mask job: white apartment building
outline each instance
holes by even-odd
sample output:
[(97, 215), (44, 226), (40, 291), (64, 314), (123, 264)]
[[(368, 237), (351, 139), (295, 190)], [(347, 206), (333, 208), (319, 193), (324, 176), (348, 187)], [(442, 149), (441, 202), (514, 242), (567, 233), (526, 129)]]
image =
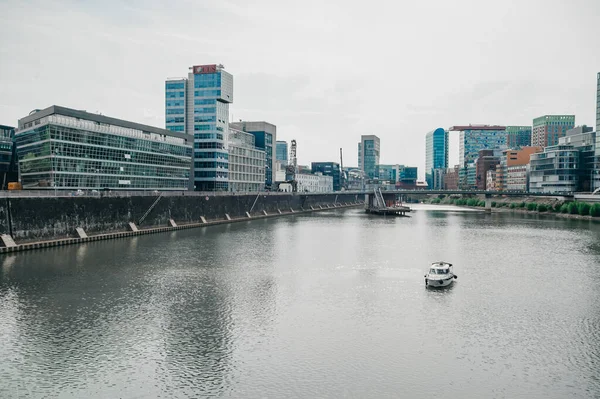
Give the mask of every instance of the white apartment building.
[(528, 177), (527, 179), (528, 171), (528, 165), (515, 165), (513, 166), (507, 166), (506, 171), (505, 184), (506, 190), (514, 190), (525, 191), (529, 188), (527, 187)]
[(263, 191), (265, 182), (265, 163), (266, 155), (265, 151), (255, 147), (255, 137), (253, 134), (244, 132), (230, 127), (228, 132), (229, 174), (229, 179), (228, 190), (232, 192), (250, 192)]
[(317, 174), (296, 174), (297, 188), (298, 192), (333, 192), (333, 176), (325, 176), (319, 173)]

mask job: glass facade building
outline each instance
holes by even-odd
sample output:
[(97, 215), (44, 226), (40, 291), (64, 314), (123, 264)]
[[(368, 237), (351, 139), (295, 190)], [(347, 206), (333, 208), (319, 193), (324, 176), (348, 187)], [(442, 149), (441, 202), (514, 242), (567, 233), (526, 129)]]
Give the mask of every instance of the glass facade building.
[(531, 126), (506, 126), (506, 141), (507, 148), (514, 149), (519, 149), (522, 147), (531, 146), (531, 142), (532, 130)]
[(281, 165), (286, 166), (288, 163), (288, 143), (285, 141), (276, 141), (276, 161), (278, 161)]
[(255, 122), (249, 121), (243, 121), (239, 122), (233, 122), (230, 124), (232, 128), (252, 134), (255, 138), (255, 146), (265, 151), (265, 188), (270, 190), (273, 186), (276, 175), (276, 160), (275, 156), (276, 136), (276, 126), (272, 124), (262, 121)]
[(22, 185), (24, 189), (66, 189), (157, 190), (187, 190), (190, 186), (190, 172), (193, 148), (184, 134), (99, 115), (57, 106), (53, 106), (43, 110), (39, 110), (20, 120), (15, 136)]
[(561, 138), (556, 146), (547, 146), (542, 153), (531, 154), (529, 188), (530, 192), (543, 193), (589, 191), (592, 178), (596, 137), (596, 132), (587, 132), (565, 136)]
[(166, 128), (172, 131), (181, 132), (193, 137), (194, 153), (193, 173), (195, 190), (202, 191), (228, 191), (229, 170), (227, 144), (229, 113), (229, 104), (233, 102), (233, 76), (224, 70), (222, 65), (197, 65), (190, 68), (192, 72), (185, 78), (167, 79), (165, 86), (165, 114)]
[(440, 169), (442, 170), (436, 173), (441, 176), (448, 166), (448, 156), (449, 136), (447, 131), (442, 128), (438, 128), (426, 134), (426, 168), (425, 175), (427, 184), (430, 189), (443, 189), (443, 183), (440, 178), (434, 180), (435, 171)]
[(15, 127), (0, 125), (0, 179), (1, 189), (6, 189), (9, 182), (16, 182), (18, 179), (18, 168), (16, 152), (16, 146), (14, 140)]
[(531, 143), (532, 146), (539, 146), (544, 147), (557, 145), (560, 138), (565, 136), (567, 131), (575, 126), (575, 115), (544, 115), (533, 120), (533, 125)]
[(332, 176), (332, 187), (333, 191), (341, 191), (341, 180), (340, 167), (339, 163), (333, 162), (312, 162), (311, 167), (311, 173), (313, 174), (320, 173), (324, 176)]
[(468, 164), (473, 162), (478, 155), (478, 152), (483, 149), (502, 149), (506, 148), (506, 136), (505, 127), (498, 126), (498, 127), (491, 126), (478, 128), (476, 127), (460, 130), (459, 147), (459, 163), (462, 169)]
[(359, 166), (367, 178), (374, 179), (379, 178), (378, 166), (380, 161), (380, 138), (374, 135), (361, 135), (361, 141), (358, 146), (359, 152), (359, 158), (358, 160)]

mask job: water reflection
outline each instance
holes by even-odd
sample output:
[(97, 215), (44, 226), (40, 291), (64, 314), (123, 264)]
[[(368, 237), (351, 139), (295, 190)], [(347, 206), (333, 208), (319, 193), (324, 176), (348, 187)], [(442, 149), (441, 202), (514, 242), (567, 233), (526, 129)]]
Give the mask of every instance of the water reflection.
[[(438, 210), (416, 205), (412, 218), (378, 218), (358, 210), (335, 210), (117, 240), (5, 256), (0, 259), (0, 357), (0, 397), (248, 397), (330, 397), (397, 397), (399, 391), (413, 398), (439, 396), (438, 388), (421, 382), (434, 369), (439, 383), (452, 388), (450, 397), (522, 397), (592, 397), (600, 395), (597, 367), (600, 359), (600, 295), (593, 282), (600, 281), (599, 225), (540, 216)], [(452, 261), (460, 279), (442, 291), (424, 288), (423, 273), (434, 260)]]

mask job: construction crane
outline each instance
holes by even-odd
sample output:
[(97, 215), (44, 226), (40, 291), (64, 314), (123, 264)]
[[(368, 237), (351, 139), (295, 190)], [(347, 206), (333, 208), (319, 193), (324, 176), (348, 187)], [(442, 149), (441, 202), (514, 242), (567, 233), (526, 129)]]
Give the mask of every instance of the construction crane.
[(286, 183), (291, 184), (292, 192), (297, 192), (297, 183), (296, 178), (297, 168), (296, 145), (296, 140), (291, 140), (291, 143), (289, 157), (289, 162), (286, 168)]

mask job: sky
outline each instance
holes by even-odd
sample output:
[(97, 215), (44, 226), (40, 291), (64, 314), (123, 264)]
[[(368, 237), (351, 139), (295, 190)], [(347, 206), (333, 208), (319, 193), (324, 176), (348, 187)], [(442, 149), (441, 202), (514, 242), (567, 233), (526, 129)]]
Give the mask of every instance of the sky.
[[(339, 147), (344, 149), (344, 166), (357, 166), (357, 145), (362, 134), (375, 134), (381, 138), (381, 163), (417, 166), (422, 180), (425, 161), (425, 134), (436, 128), (467, 124), (531, 125), (533, 118), (547, 114), (576, 114), (576, 124), (595, 125), (596, 81), (600, 66), (600, 0), (424, 0), (420, 1), (286, 0), (0, 0), (0, 124), (13, 125), (33, 109), (61, 105), (164, 128), (164, 79), (185, 76), (192, 65), (221, 63), (234, 77), (234, 103), (230, 105), (230, 120), (263, 120), (277, 125), (277, 140), (297, 140), (298, 164), (309, 164), (314, 161), (339, 161)], [(450, 166), (458, 162), (458, 132), (453, 132), (450, 141)]]

